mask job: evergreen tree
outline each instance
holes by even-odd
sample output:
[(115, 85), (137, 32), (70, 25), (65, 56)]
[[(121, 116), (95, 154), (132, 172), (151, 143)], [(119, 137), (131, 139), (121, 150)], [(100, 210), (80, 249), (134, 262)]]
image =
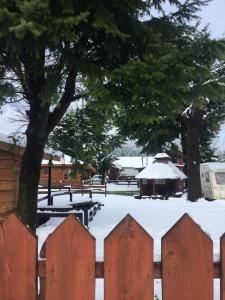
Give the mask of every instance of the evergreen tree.
[[(201, 161), (200, 152), (205, 147), (200, 147), (201, 132), (206, 124), (211, 124), (211, 132), (217, 133), (218, 123), (222, 121), (224, 116), (224, 95), (225, 65), (224, 61), (225, 47), (225, 40), (212, 40), (206, 29), (199, 31), (194, 27), (179, 22), (175, 23), (168, 20), (162, 22), (158, 20), (154, 21), (156, 28), (154, 32), (158, 31), (158, 36), (154, 34), (155, 40), (151, 39), (151, 32), (148, 36), (150, 43), (145, 42), (144, 54), (134, 61), (128, 63), (128, 65), (117, 70), (105, 85), (106, 90), (113, 95), (117, 102), (118, 114), (117, 121), (118, 125), (127, 130), (130, 137), (138, 139), (142, 146), (146, 142), (144, 151), (151, 146), (151, 152), (163, 145), (168, 141), (181, 137), (183, 148), (185, 153), (188, 179), (188, 197), (192, 202), (201, 197), (201, 191), (199, 165)], [(204, 134), (202, 134), (202, 145), (206, 146), (206, 139), (203, 144)], [(210, 134), (206, 137), (210, 140)], [(221, 115), (217, 115), (220, 110)], [(207, 121), (208, 117), (212, 121)]]

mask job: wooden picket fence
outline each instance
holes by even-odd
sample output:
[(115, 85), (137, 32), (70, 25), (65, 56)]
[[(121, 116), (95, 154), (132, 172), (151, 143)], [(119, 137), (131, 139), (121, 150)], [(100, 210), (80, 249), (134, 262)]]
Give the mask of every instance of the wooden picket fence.
[(213, 300), (213, 278), (219, 278), (221, 283), (221, 300), (225, 300), (225, 235), (221, 239), (221, 261), (213, 264), (213, 242), (190, 217), (186, 214), (168, 231), (162, 239), (162, 263), (153, 263), (153, 240), (145, 230), (128, 214), (105, 239), (104, 248), (104, 262), (96, 262), (95, 245), (95, 240), (86, 229), (71, 215), (47, 238), (41, 253), (43, 260), (38, 261), (37, 250), (37, 239), (19, 219), (15, 214), (11, 214), (0, 227), (0, 300), (7, 300), (95, 300), (95, 278), (104, 278), (104, 300), (154, 300), (153, 279), (162, 278), (162, 294), (164, 300)]

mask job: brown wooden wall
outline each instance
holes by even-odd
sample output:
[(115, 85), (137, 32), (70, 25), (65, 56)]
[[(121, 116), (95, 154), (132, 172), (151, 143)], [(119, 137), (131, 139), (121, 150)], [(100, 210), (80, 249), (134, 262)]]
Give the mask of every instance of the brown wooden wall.
[(0, 150), (0, 221), (10, 212), (16, 207), (18, 194), (19, 180), (21, 157), (22, 156), (8, 152)]
[[(72, 183), (81, 183), (82, 180), (81, 175), (82, 174), (77, 173), (72, 179), (68, 178), (66, 180), (65, 175), (66, 172), (71, 172), (72, 170), (72, 166), (65, 166), (60, 165), (58, 166), (56, 165), (52, 167), (51, 175), (52, 173), (52, 185), (58, 184), (61, 183), (70, 185)], [(47, 185), (48, 181), (48, 165), (42, 165), (41, 169), (40, 178), (40, 185)]]

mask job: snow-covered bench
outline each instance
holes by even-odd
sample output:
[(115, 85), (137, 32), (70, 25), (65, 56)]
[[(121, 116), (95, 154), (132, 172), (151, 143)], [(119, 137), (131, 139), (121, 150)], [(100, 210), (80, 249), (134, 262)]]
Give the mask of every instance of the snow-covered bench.
[(38, 220), (38, 225), (45, 222), (51, 217), (65, 217), (69, 215), (69, 214), (73, 214), (80, 220), (82, 224), (88, 227), (89, 222), (93, 220), (93, 218), (98, 210), (101, 209), (102, 204), (99, 202), (85, 201), (87, 202), (74, 203), (69, 206), (71, 207), (42, 207), (38, 208), (37, 212)]

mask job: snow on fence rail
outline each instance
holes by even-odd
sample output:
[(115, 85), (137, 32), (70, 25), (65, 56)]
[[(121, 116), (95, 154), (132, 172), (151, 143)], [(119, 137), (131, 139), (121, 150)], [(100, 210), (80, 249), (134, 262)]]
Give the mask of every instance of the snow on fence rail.
[[(38, 261), (37, 246), (37, 239), (19, 219), (15, 214), (11, 214), (0, 227), (0, 299), (13, 300), (68, 300), (72, 299), (83, 300), (94, 300), (95, 294), (95, 278), (104, 278), (104, 300), (119, 300), (125, 299), (144, 300), (153, 300), (153, 278), (162, 278), (162, 294), (164, 300), (187, 300), (194, 299), (213, 300), (213, 278), (220, 278), (221, 286), (221, 300), (225, 300), (225, 234), (221, 239), (221, 262), (213, 263), (213, 242), (190, 217), (186, 214), (172, 227), (162, 239), (162, 263), (153, 263), (153, 238), (128, 214), (105, 239), (104, 250), (104, 262), (95, 262), (95, 238), (71, 214), (47, 239), (41, 251), (42, 260)], [(40, 295), (37, 291), (37, 277), (40, 277)]]

